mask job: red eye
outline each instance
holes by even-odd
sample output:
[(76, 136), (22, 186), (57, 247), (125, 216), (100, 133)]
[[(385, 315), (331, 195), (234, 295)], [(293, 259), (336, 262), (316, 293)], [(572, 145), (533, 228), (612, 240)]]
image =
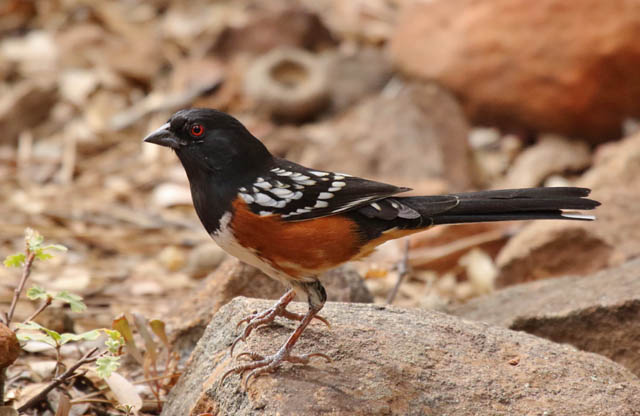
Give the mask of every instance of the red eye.
[(205, 130), (203, 126), (200, 124), (194, 124), (190, 129), (190, 134), (195, 137), (199, 137), (203, 135)]

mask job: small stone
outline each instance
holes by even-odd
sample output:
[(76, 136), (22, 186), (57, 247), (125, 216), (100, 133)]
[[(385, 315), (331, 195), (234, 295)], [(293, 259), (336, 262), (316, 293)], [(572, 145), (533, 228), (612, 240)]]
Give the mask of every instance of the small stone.
[(207, 242), (199, 245), (189, 252), (187, 264), (187, 272), (192, 278), (200, 279), (213, 272), (227, 256), (226, 252), (220, 248), (217, 244)]
[(8, 367), (15, 362), (19, 355), (21, 350), (20, 345), (15, 333), (3, 323), (0, 323), (0, 371)]
[(167, 246), (159, 253), (158, 258), (159, 261), (168, 271), (173, 272), (177, 271), (183, 268), (187, 262), (186, 255), (183, 249), (175, 246)]

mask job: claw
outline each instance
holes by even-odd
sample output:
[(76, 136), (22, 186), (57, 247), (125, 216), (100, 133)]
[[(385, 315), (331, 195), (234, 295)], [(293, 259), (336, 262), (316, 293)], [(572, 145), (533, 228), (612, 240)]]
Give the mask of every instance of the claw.
[(327, 355), (322, 353), (310, 353), (312, 354), (307, 354), (305, 355), (307, 359), (314, 358), (312, 357), (317, 357), (324, 358), (328, 364), (334, 361)]
[(272, 322), (278, 315), (293, 320), (300, 321), (299, 325), (286, 341), (274, 355), (264, 356), (251, 352), (244, 352), (238, 355), (237, 359), (247, 359), (251, 362), (233, 367), (224, 373), (219, 384), (221, 385), (230, 374), (240, 374), (241, 379), (246, 371), (251, 371), (242, 381), (242, 386), (246, 389), (251, 379), (265, 373), (275, 371), (284, 361), (299, 364), (308, 364), (311, 358), (318, 357), (322, 358), (328, 362), (332, 361), (330, 357), (322, 353), (305, 354), (297, 356), (290, 353), (303, 331), (314, 318), (318, 319), (330, 328), (329, 322), (324, 318), (316, 315), (323, 305), (314, 307), (310, 304), (309, 311), (304, 315), (297, 314), (286, 310), (286, 306), (292, 301), (295, 293), (290, 289), (273, 307), (260, 313), (254, 313), (238, 323), (248, 322), (248, 324), (240, 335), (232, 342), (230, 353), (233, 357), (233, 351), (238, 342), (245, 341), (255, 328)]
[(261, 355), (256, 353), (250, 352), (243, 352), (236, 357), (238, 361), (239, 360), (246, 357), (253, 361), (257, 361), (264, 360), (264, 356)]

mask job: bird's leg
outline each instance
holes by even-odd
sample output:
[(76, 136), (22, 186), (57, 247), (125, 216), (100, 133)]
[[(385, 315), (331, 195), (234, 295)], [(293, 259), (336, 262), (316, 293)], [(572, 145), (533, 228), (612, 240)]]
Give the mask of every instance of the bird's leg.
[(291, 354), (292, 349), (305, 329), (311, 321), (322, 308), (326, 300), (326, 292), (318, 280), (310, 283), (305, 283), (303, 287), (308, 294), (309, 310), (303, 317), (299, 325), (275, 354), (268, 356), (264, 356), (251, 352), (242, 353), (238, 357), (246, 357), (254, 361), (231, 369), (224, 374), (220, 382), (221, 384), (227, 376), (232, 373), (241, 374), (252, 369), (243, 382), (245, 389), (251, 378), (274, 370), (283, 362), (287, 362), (303, 364), (307, 364), (312, 357), (321, 357), (330, 362), (331, 360), (328, 356), (322, 353), (316, 353), (297, 355)]
[[(287, 305), (295, 298), (295, 293), (294, 289), (289, 289), (273, 306), (259, 313), (254, 313), (238, 322), (237, 327), (244, 323), (248, 324), (240, 335), (233, 342), (230, 349), (230, 355), (233, 356), (234, 349), (237, 343), (241, 341), (245, 342), (254, 329), (262, 325), (268, 324), (274, 321), (277, 316), (280, 316), (292, 320), (301, 321), (304, 319), (305, 315), (294, 313), (286, 310)], [(329, 322), (325, 318), (318, 316), (313, 316), (317, 319), (330, 326)]]

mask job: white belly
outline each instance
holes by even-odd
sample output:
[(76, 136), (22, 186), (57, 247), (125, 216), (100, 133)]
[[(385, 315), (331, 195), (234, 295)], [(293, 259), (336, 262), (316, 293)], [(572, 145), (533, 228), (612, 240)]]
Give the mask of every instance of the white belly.
[(214, 241), (225, 251), (242, 261), (259, 269), (272, 278), (281, 282), (286, 286), (291, 286), (292, 279), (284, 273), (274, 268), (269, 262), (262, 259), (252, 250), (244, 247), (237, 242), (229, 225), (231, 217), (231, 213), (227, 213), (221, 218), (219, 230), (211, 234)]

